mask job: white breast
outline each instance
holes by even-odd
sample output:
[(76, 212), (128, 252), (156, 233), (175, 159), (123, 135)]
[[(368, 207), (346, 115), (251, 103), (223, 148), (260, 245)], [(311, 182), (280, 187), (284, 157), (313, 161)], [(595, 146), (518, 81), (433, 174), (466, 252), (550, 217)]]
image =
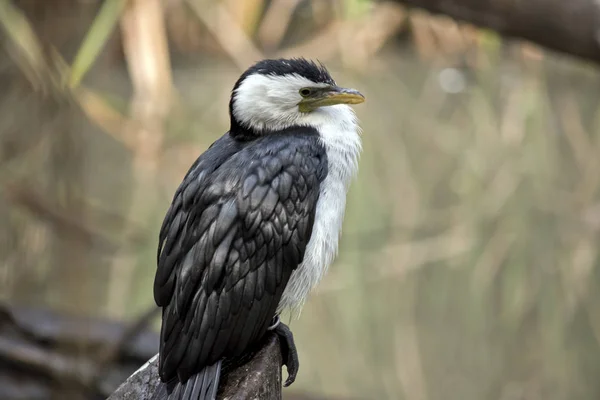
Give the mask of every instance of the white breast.
[(349, 106), (343, 105), (339, 105), (324, 108), (310, 114), (310, 122), (306, 123), (317, 127), (326, 150), (328, 162), (328, 173), (324, 181), (321, 185), (312, 234), (306, 249), (303, 263), (293, 272), (278, 306), (278, 313), (286, 309), (290, 309), (299, 313), (309, 293), (324, 276), (329, 266), (337, 255), (339, 238), (341, 234), (346, 202), (346, 197), (352, 178), (356, 175), (358, 168), (358, 159), (361, 149), (360, 130), (355, 114)]

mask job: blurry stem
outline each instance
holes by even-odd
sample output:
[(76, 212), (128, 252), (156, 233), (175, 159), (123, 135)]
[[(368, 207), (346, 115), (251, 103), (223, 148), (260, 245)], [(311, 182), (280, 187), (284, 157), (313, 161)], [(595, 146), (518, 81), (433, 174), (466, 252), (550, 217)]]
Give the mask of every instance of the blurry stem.
[(125, 56), (135, 92), (133, 104), (135, 114), (145, 120), (150, 117), (164, 118), (170, 109), (172, 94), (172, 81), (163, 12), (160, 0), (131, 0), (122, 17), (121, 24)]
[(115, 26), (123, 9), (126, 4), (127, 0), (104, 0), (103, 4), (84, 40), (74, 60), (69, 79), (69, 87), (73, 88), (77, 86), (94, 62), (107, 41)]
[[(62, 85), (65, 77), (78, 75), (83, 76), (85, 71), (74, 73), (70, 71), (68, 66), (57, 50), (51, 46), (49, 59), (45, 58), (42, 46), (30, 23), (20, 10), (15, 7), (7, 0), (0, 0), (0, 24), (8, 34), (11, 41), (16, 62), (20, 65), (21, 70), (37, 90), (48, 89), (61, 96), (73, 95), (76, 100), (89, 119), (130, 149), (136, 148), (132, 138), (128, 136), (126, 127), (132, 123), (94, 91), (79, 85), (72, 92), (66, 91)], [(92, 50), (84, 50), (85, 44), (79, 53), (86, 53)], [(111, 3), (115, 3), (114, 0), (107, 0)], [(76, 59), (74, 68), (78, 64)], [(78, 54), (78, 58), (83, 56)], [(50, 82), (50, 87), (46, 86)]]
[(226, 52), (240, 69), (244, 70), (250, 65), (264, 57), (256, 47), (241, 26), (237, 23), (236, 19), (232, 16), (227, 8), (220, 4), (207, 7), (194, 0), (186, 0), (190, 7), (199, 19), (216, 39)]
[(36, 89), (42, 88), (45, 81), (48, 71), (47, 65), (42, 46), (37, 37), (30, 23), (22, 12), (8, 0), (0, 0), (0, 24), (10, 38), (15, 50), (16, 55), (15, 59), (23, 72), (31, 82), (35, 85)]
[(94, 123), (129, 150), (135, 152), (137, 144), (134, 134), (138, 125), (135, 121), (130, 120), (115, 108), (108, 103), (100, 94), (83, 86), (79, 86), (72, 92), (82, 110), (90, 121)]
[[(447, 232), (428, 238), (410, 241), (390, 241), (379, 251), (383, 260), (393, 260), (393, 262), (382, 262), (380, 267), (372, 268), (367, 282), (375, 282), (383, 280), (400, 278), (429, 264), (446, 263), (454, 259), (466, 256), (474, 249), (475, 238), (472, 227), (464, 223), (450, 228)], [(345, 278), (341, 279), (325, 281), (315, 289), (315, 293), (325, 293), (349, 288), (357, 283)], [(369, 231), (368, 235), (372, 237), (375, 233)], [(364, 238), (357, 243), (368, 240)]]
[(264, 7), (265, 0), (225, 0), (225, 3), (232, 16), (247, 35), (252, 36), (256, 28)]
[(296, 8), (300, 2), (300, 0), (273, 0), (267, 10), (258, 30), (258, 38), (263, 47), (268, 50), (274, 50), (279, 46), (285, 34), (292, 16)]
[(402, 8), (395, 4), (387, 2), (375, 3), (369, 14), (361, 18), (346, 20), (335, 20), (310, 40), (296, 46), (279, 51), (277, 57), (289, 57), (301, 54), (306, 57), (319, 59), (326, 62), (341, 53), (344, 63), (348, 67), (359, 69), (373, 68), (373, 57), (386, 41), (404, 25), (406, 14)]
[[(114, 245), (110, 238), (95, 230), (80, 219), (74, 218), (70, 212), (57, 204), (52, 203), (49, 199), (33, 190), (29, 187), (19, 183), (11, 182), (7, 182), (2, 185), (2, 193), (13, 205), (22, 207), (37, 217), (37, 219), (46, 223), (52, 227), (55, 232), (60, 232), (63, 236), (68, 237), (88, 245), (92, 243), (101, 248), (101, 249), (112, 250)], [(79, 199), (77, 202), (80, 208), (86, 208)]]
[(372, 4), (374, 2), (371, 0), (346, 0), (345, 2), (341, 2), (342, 10), (344, 18), (349, 19), (359, 16), (364, 15)]
[[(50, 178), (52, 182), (51, 196), (68, 211), (69, 218), (75, 221), (87, 221), (88, 217), (87, 205), (81, 201), (77, 193), (84, 184), (85, 180), (85, 164), (84, 143), (80, 130), (80, 115), (74, 104), (62, 105), (60, 113), (60, 131), (54, 132), (53, 139), (50, 143), (49, 166)], [(53, 273), (62, 278), (48, 288), (48, 298), (55, 298), (60, 309), (73, 311), (78, 313), (94, 310), (94, 301), (91, 294), (95, 288), (92, 282), (89, 261), (93, 247), (91, 241), (83, 241), (77, 235), (69, 234), (68, 229), (55, 230), (50, 242), (55, 251), (51, 252), (52, 268)]]
[[(597, 157), (598, 149), (596, 145), (591, 139), (583, 124), (582, 118), (575, 96), (561, 96), (559, 111), (563, 117), (559, 119), (563, 126), (563, 132), (580, 172), (580, 178), (574, 191), (576, 208), (586, 208), (593, 202), (600, 185), (600, 164)], [(579, 305), (584, 303), (590, 289), (590, 277), (597, 259), (597, 233), (583, 230), (577, 239), (571, 257), (561, 270), (565, 296), (567, 313), (573, 315)]]
[[(152, 195), (155, 185), (156, 176), (160, 171), (159, 167), (160, 151), (164, 137), (164, 127), (165, 119), (170, 109), (173, 93), (171, 72), (162, 5), (160, 0), (130, 0), (121, 20), (124, 53), (134, 89), (134, 95), (131, 106), (132, 118), (137, 124), (131, 126), (134, 145), (133, 164), (135, 179), (130, 199), (129, 220), (136, 222), (138, 226), (146, 227), (153, 222), (156, 197)], [(132, 285), (137, 260), (128, 253), (115, 259), (112, 267), (107, 306), (110, 311), (122, 314), (127, 308), (128, 292)], [(130, 224), (123, 233), (124, 237), (129, 237), (134, 225)]]
[(573, 96), (561, 96), (559, 106), (557, 109), (562, 116), (559, 120), (562, 125), (565, 138), (567, 142), (570, 146), (574, 157), (580, 170), (584, 170), (589, 160), (595, 159), (595, 149), (582, 123), (580, 112), (577, 105), (576, 100)]
[(514, 233), (510, 231), (510, 220), (503, 220), (498, 228), (494, 231), (489, 240), (485, 245), (481, 254), (477, 259), (470, 279), (473, 290), (481, 294), (491, 290), (491, 286), (501, 270), (502, 266), (508, 258), (512, 246), (518, 238)]
[(415, 45), (416, 51), (419, 53), (420, 57), (427, 58), (432, 58), (438, 52), (438, 48), (435, 37), (430, 27), (431, 19), (425, 14), (418, 10), (415, 10), (411, 15), (409, 19), (411, 26), (411, 31)]
[(421, 347), (419, 343), (419, 336), (417, 326), (417, 319), (415, 314), (417, 293), (419, 289), (415, 282), (405, 287), (406, 292), (403, 298), (403, 304), (399, 313), (401, 315), (400, 320), (395, 322), (394, 332), (393, 349), (395, 361), (396, 377), (400, 383), (404, 394), (404, 398), (408, 400), (426, 400), (428, 397), (426, 387), (427, 387), (423, 367), (423, 358), (421, 354)]
[(362, 70), (370, 70), (373, 57), (390, 37), (400, 30), (404, 23), (406, 15), (403, 8), (395, 4), (387, 2), (382, 2), (372, 5), (370, 12), (365, 12), (369, 2), (360, 0), (355, 0), (354, 2), (347, 4), (346, 15), (347, 19), (341, 28), (338, 38), (342, 59), (345, 65)]

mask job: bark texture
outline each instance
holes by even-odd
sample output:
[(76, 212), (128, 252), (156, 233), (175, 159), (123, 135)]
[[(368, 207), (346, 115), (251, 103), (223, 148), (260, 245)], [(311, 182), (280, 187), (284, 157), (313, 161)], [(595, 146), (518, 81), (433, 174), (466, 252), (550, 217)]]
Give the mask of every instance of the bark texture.
[[(282, 360), (278, 337), (274, 334), (269, 334), (264, 343), (256, 353), (246, 361), (239, 364), (223, 372), (219, 386), (218, 400), (249, 400), (253, 399), (270, 400), (281, 400), (282, 383), (281, 376), (281, 370)], [(155, 356), (124, 382), (107, 400), (115, 400), (150, 399), (159, 383), (158, 370), (158, 357)]]

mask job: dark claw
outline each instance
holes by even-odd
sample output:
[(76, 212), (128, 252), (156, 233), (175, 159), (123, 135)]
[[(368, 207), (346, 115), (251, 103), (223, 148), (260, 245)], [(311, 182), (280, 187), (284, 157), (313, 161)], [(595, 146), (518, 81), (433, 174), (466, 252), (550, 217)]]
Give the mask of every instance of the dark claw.
[(297, 350), (294, 341), (293, 335), (289, 327), (280, 321), (278, 316), (273, 318), (273, 322), (269, 330), (271, 330), (279, 336), (281, 349), (283, 360), (288, 372), (288, 377), (284, 384), (284, 387), (288, 387), (295, 381), (299, 368), (299, 360)]

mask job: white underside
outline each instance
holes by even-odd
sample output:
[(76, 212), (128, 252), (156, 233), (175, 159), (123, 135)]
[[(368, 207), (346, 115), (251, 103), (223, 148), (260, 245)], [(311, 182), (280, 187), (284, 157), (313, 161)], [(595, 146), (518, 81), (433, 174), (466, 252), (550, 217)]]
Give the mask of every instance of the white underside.
[(351, 107), (347, 105), (337, 105), (321, 108), (309, 113), (299, 112), (298, 104), (302, 99), (298, 90), (304, 87), (326, 87), (326, 84), (313, 82), (297, 74), (279, 76), (258, 74), (247, 77), (235, 92), (233, 111), (235, 117), (249, 127), (258, 131), (267, 129), (278, 130), (291, 126), (310, 126), (316, 128), (319, 132), (327, 153), (328, 163), (328, 174), (321, 185), (312, 234), (306, 249), (303, 262), (292, 274), (278, 306), (278, 314), (285, 309), (290, 309), (298, 314), (308, 295), (325, 274), (337, 253), (346, 203), (346, 195), (352, 179), (358, 171), (358, 159), (361, 149), (360, 130), (357, 119)]
[(361, 149), (360, 130), (354, 112), (348, 105), (338, 105), (321, 109), (311, 113), (311, 126), (317, 127), (326, 150), (328, 162), (328, 173), (324, 181), (321, 185), (312, 234), (306, 249), (303, 263), (293, 272), (284, 292), (278, 307), (278, 313), (288, 308), (298, 316), (310, 292), (324, 276), (337, 254), (346, 204), (346, 197), (350, 184), (358, 169), (358, 160)]

